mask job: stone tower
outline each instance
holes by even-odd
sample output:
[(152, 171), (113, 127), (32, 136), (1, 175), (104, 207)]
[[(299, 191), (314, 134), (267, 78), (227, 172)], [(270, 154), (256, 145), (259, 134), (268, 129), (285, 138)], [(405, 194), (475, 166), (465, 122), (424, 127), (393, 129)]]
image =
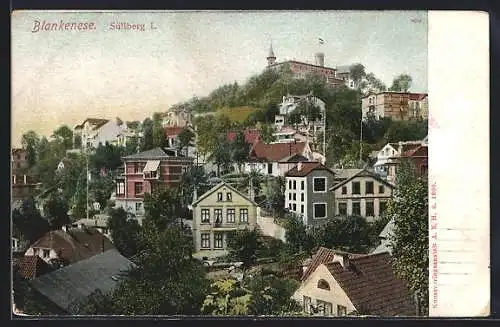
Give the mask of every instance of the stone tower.
[(273, 51), (272, 43), (271, 42), (269, 53), (267, 57), (268, 65), (269, 66), (273, 65), (274, 63), (275, 65), (276, 59), (276, 58)]

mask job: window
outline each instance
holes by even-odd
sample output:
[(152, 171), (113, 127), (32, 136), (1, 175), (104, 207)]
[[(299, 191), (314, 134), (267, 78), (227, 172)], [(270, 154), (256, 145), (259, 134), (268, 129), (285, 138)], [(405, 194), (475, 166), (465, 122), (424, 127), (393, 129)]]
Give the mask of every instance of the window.
[(230, 202), (232, 201), (232, 193), (228, 192), (226, 195), (226, 200)]
[(21, 164), (20, 163), (16, 163), (16, 167), (19, 168), (21, 168)]
[(216, 223), (222, 223), (222, 209), (214, 209), (215, 224)]
[(293, 200), (296, 201), (296, 193), (293, 193)]
[(301, 200), (299, 200), (303, 202), (304, 200), (304, 193), (301, 193)]
[(304, 190), (305, 186), (305, 182), (303, 181), (301, 181), (301, 190)]
[(222, 249), (223, 247), (223, 234), (221, 233), (215, 233), (214, 236), (214, 248), (218, 249)]
[(142, 203), (138, 202), (136, 203), (135, 204), (135, 209), (136, 211), (140, 211), (142, 207)]
[(227, 211), (227, 222), (230, 223), (234, 223), (235, 221), (235, 209), (233, 208), (228, 208)]
[(293, 211), (296, 211), (296, 204), (295, 203), (291, 206), (293, 206)]
[(34, 251), (34, 255), (37, 256), (39, 253), (39, 249), (38, 248), (34, 248), (33, 251)]
[(353, 202), (352, 205), (352, 215), (359, 216), (361, 215), (360, 202)]
[(346, 316), (347, 314), (347, 309), (346, 307), (341, 305), (337, 305), (337, 316)]
[(318, 177), (313, 179), (313, 192), (326, 192), (326, 178), (322, 177)]
[(248, 221), (248, 209), (240, 209), (240, 222), (243, 223), (247, 223)]
[(352, 182), (352, 194), (358, 194), (359, 196), (360, 192), (360, 182)]
[(323, 279), (320, 279), (318, 282), (317, 287), (321, 289), (328, 290), (330, 290), (330, 287), (328, 282)]
[(296, 190), (296, 182), (294, 179), (293, 184), (293, 189)]
[(141, 182), (137, 182), (134, 184), (135, 190), (135, 195), (142, 195), (143, 193), (143, 183)]
[(201, 223), (210, 223), (210, 209), (201, 209)]
[(332, 303), (319, 300), (317, 300), (317, 305), (318, 313), (328, 316), (332, 314)]
[(315, 203), (313, 209), (314, 207), (314, 218), (326, 218), (326, 204), (324, 203)]
[(219, 202), (223, 201), (223, 193), (221, 192), (220, 191), (217, 195), (217, 201)]
[(208, 249), (206, 248), (210, 248), (210, 234), (208, 233), (202, 233), (201, 236), (201, 248)]
[(384, 194), (385, 190), (384, 185), (379, 185), (378, 189), (378, 193), (380, 194)]
[(301, 212), (303, 215), (304, 211), (304, 205), (301, 205)]
[(374, 185), (373, 181), (366, 181), (365, 184), (365, 189), (366, 187), (365, 193), (368, 194), (374, 194)]
[(347, 194), (347, 186), (343, 186), (342, 189), (342, 193), (343, 195)]
[(292, 193), (289, 193), (288, 195), (288, 199), (291, 200), (292, 198)]
[(387, 207), (387, 203), (384, 201), (380, 201), (379, 206), (379, 216), (383, 216), (385, 213)]
[(123, 182), (117, 182), (117, 187), (116, 191), (117, 195), (124, 195), (125, 193), (125, 183)]
[(288, 188), (291, 189), (292, 189), (292, 182), (290, 179), (288, 183)]
[(134, 163), (134, 172), (135, 174), (142, 173), (141, 171), (141, 167), (140, 163)]
[(272, 163), (268, 163), (267, 168), (268, 174), (272, 174), (273, 172), (273, 170)]
[(43, 258), (49, 258), (50, 254), (50, 250), (48, 249), (43, 249), (43, 255), (42, 253)]
[(310, 313), (311, 305), (311, 298), (306, 296), (303, 297), (304, 312), (309, 313)]
[(374, 205), (373, 201), (368, 201), (366, 202), (365, 215), (369, 217), (373, 217), (374, 215)]
[(343, 216), (347, 216), (347, 203), (343, 202), (344, 203), (338, 203), (338, 211), (339, 215)]

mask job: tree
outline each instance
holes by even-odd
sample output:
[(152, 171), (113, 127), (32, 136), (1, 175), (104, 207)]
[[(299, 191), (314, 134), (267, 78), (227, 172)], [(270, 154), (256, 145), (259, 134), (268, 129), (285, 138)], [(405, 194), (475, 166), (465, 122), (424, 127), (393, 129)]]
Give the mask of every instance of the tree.
[(109, 228), (113, 242), (120, 253), (126, 257), (131, 257), (137, 253), (139, 239), (140, 227), (136, 219), (128, 219), (127, 214), (123, 208), (109, 209), (109, 218), (106, 226)]
[(147, 118), (143, 121), (142, 126), (142, 133), (143, 135), (141, 147), (141, 151), (145, 151), (154, 148), (153, 135), (153, 121), (149, 118)]
[(60, 195), (56, 194), (52, 194), (46, 203), (44, 204), (43, 209), (44, 215), (49, 224), (51, 229), (54, 230), (60, 229), (64, 225), (70, 224), (70, 219), (68, 213), (68, 204)]
[(232, 162), (236, 163), (238, 167), (238, 171), (242, 172), (241, 171), (241, 166), (247, 161), (249, 153), (250, 147), (248, 143), (246, 142), (245, 135), (243, 131), (239, 131), (236, 136), (236, 139), (230, 143), (231, 159)]
[(229, 143), (224, 136), (221, 136), (213, 151), (209, 156), (208, 159), (213, 162), (217, 165), (217, 175), (219, 178), (221, 171), (221, 167), (223, 171), (227, 171), (230, 167), (231, 153), (231, 148)]
[(71, 149), (73, 146), (73, 131), (66, 125), (62, 125), (53, 132), (52, 137), (62, 143), (65, 149)]
[(350, 66), (350, 75), (357, 89), (358, 88), (362, 79), (366, 76), (365, 68), (362, 64), (358, 63)]
[(162, 125), (162, 121), (161, 114), (159, 113), (155, 113), (153, 114), (152, 135), (152, 142), (153, 148), (157, 147), (161, 147), (165, 145), (166, 140), (166, 136), (165, 131)]
[(78, 135), (75, 135), (74, 140), (74, 148), (76, 149), (80, 149), (82, 146), (82, 138), (80, 134), (76, 134)]
[(184, 149), (186, 149), (186, 151), (189, 146), (192, 146), (195, 138), (195, 134), (188, 128), (184, 128), (179, 134), (177, 137), (178, 143), (178, 148), (180, 152)]
[(265, 184), (263, 188), (263, 193), (265, 197), (265, 209), (275, 214), (280, 215), (283, 213), (285, 205), (285, 196), (284, 198), (285, 190), (285, 179), (282, 177), (278, 177), (274, 178), (269, 178)]
[(386, 90), (386, 87), (384, 83), (380, 80), (372, 73), (368, 73), (366, 76), (367, 86), (369, 89), (366, 91), (382, 92)]
[(394, 78), (392, 85), (389, 89), (389, 91), (406, 92), (410, 90), (412, 83), (412, 78), (410, 75), (406, 74), (400, 74)]
[(251, 265), (255, 263), (257, 250), (260, 246), (259, 235), (255, 229), (251, 230), (246, 229), (244, 230), (240, 230), (229, 233), (227, 239), (227, 244), (229, 256), (235, 259), (243, 262), (243, 266), (246, 268), (250, 267)]
[(27, 159), (29, 167), (30, 167), (34, 166), (37, 160), (37, 153), (38, 147), (40, 140), (40, 138), (37, 133), (31, 130), (26, 133), (22, 135), (21, 143), (23, 148), (27, 151)]
[(106, 141), (105, 145), (100, 144), (96, 149), (94, 154), (90, 156), (89, 161), (89, 165), (95, 170), (99, 171), (103, 168), (107, 170), (116, 170), (117, 168), (122, 166), (122, 162), (121, 158), (124, 153), (124, 148), (110, 144)]
[(128, 156), (126, 155), (136, 154), (140, 148), (139, 139), (138, 137), (132, 137), (128, 139), (125, 146), (124, 155)]
[(200, 196), (210, 189), (210, 185), (208, 183), (208, 176), (205, 172), (203, 166), (192, 166), (182, 175), (181, 180), (182, 203), (186, 207), (192, 203), (194, 199), (194, 191), (196, 187), (197, 196)]
[(41, 216), (40, 212), (37, 207), (34, 198), (31, 198), (24, 200), (20, 208), (13, 211), (12, 216), (13, 228), (19, 232), (23, 238), (31, 244), (47, 232), (49, 231), (49, 223)]
[(251, 299), (251, 294), (239, 286), (239, 284), (235, 279), (229, 278), (226, 279), (221, 279), (214, 282), (210, 286), (209, 294), (206, 297), (201, 308), (201, 313), (203, 314), (219, 316), (249, 315), (249, 307)]
[(299, 253), (303, 251), (311, 252), (314, 247), (314, 240), (308, 232), (307, 227), (303, 222), (300, 217), (292, 213), (291, 213), (286, 216), (285, 235), (287, 249), (289, 253)]
[(397, 188), (388, 206), (387, 213), (389, 217), (393, 217), (395, 225), (395, 229), (390, 238), (390, 244), (392, 248), (392, 255), (394, 259), (394, 266), (397, 276), (405, 281), (412, 293), (416, 295), (422, 315), (426, 313), (428, 309), (428, 280), (429, 276), (428, 267), (429, 263), (428, 246), (428, 183), (426, 178), (417, 177), (414, 169), (409, 162), (403, 162), (401, 166), (398, 170), (397, 179)]
[(262, 140), (266, 143), (270, 143), (275, 141), (275, 135), (274, 137), (275, 130), (274, 126), (270, 124), (260, 124), (256, 127), (259, 129)]
[(143, 225), (153, 226), (156, 230), (164, 230), (173, 224), (177, 224), (181, 215), (181, 208), (179, 205), (182, 201), (180, 193), (176, 188), (168, 188), (167, 189), (158, 191), (151, 194), (146, 194), (144, 198), (145, 218), (144, 217)]

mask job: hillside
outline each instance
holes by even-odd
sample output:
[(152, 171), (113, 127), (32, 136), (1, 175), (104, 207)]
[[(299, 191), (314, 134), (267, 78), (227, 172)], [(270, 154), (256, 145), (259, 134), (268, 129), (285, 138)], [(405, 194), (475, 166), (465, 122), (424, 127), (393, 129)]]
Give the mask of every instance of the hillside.
[(245, 121), (249, 116), (251, 114), (262, 109), (248, 106), (239, 106), (241, 107), (236, 107), (228, 108), (228, 107), (217, 110), (216, 116), (217, 115), (224, 115), (228, 117), (231, 121), (235, 122), (239, 122), (241, 123)]

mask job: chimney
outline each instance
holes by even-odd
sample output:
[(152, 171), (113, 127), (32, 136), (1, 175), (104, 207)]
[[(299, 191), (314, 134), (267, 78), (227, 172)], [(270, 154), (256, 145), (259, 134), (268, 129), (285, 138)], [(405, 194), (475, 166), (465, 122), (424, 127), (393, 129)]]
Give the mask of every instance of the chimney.
[(350, 262), (349, 257), (347, 253), (335, 253), (334, 255), (333, 262), (339, 262), (342, 266), (344, 269), (348, 269), (350, 265)]
[(303, 163), (300, 161), (299, 163), (298, 161), (297, 170), (300, 171), (301, 171), (303, 167)]
[(324, 54), (320, 52), (319, 52), (315, 54), (315, 62), (317, 66), (319, 66), (323, 67), (324, 65)]

